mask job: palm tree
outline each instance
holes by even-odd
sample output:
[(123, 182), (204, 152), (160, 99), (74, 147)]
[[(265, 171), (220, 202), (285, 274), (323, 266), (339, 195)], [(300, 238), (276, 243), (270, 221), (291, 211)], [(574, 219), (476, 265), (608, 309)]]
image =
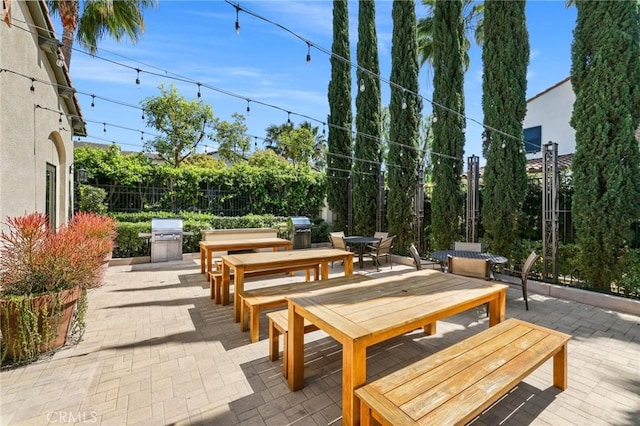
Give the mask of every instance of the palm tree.
[(85, 0), (81, 2), (77, 0), (48, 0), (47, 2), (52, 15), (58, 15), (61, 20), (63, 29), (61, 49), (69, 70), (74, 40), (75, 37), (83, 48), (92, 54), (96, 54), (98, 41), (107, 35), (119, 42), (126, 35), (133, 43), (137, 42), (144, 29), (144, 21), (142, 15), (142, 10), (148, 7), (155, 7), (158, 0)]
[[(464, 46), (464, 71), (468, 69), (470, 62), (468, 52), (471, 44), (469, 40), (473, 37), (477, 45), (482, 45), (483, 39), (483, 22), (484, 4), (471, 0), (464, 0), (463, 13), (464, 26), (466, 35)], [(433, 12), (437, 0), (422, 0), (423, 5), (428, 7), (427, 16), (418, 20), (417, 25), (419, 63), (421, 67), (426, 63), (432, 65), (433, 55), (433, 35), (434, 31)]]

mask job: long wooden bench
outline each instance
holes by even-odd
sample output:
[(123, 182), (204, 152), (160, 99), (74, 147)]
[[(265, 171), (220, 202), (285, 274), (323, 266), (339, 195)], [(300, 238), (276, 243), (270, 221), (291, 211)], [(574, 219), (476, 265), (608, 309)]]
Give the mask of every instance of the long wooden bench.
[[(276, 270), (253, 271), (245, 273), (245, 277), (252, 277), (285, 273), (293, 274), (294, 272), (304, 270), (305, 272), (305, 281), (308, 282), (311, 280), (310, 275), (312, 270), (314, 273), (314, 280), (319, 280), (320, 276), (319, 266), (317, 264), (314, 269), (305, 266), (299, 267), (289, 267)], [(214, 300), (217, 305), (222, 303), (221, 293), (222, 291), (222, 273), (220, 269), (210, 272), (208, 276), (210, 288), (210, 297)]]
[[(269, 320), (269, 357), (271, 361), (277, 361), (279, 358), (279, 336), (283, 334), (283, 349), (282, 366), (283, 376), (287, 379), (287, 368), (288, 352), (287, 348), (288, 328), (288, 310), (284, 310), (266, 313)], [(306, 320), (304, 322), (304, 333), (307, 333), (318, 330), (318, 327)]]
[(567, 388), (567, 343), (572, 336), (515, 319), (509, 319), (501, 323), (454, 345), (378, 380), (357, 389), (354, 394), (361, 400), (361, 424), (370, 425), (372, 418), (384, 425), (463, 425), (469, 422), (499, 399), (547, 360), (553, 357), (553, 385), (563, 390)]
[(356, 275), (346, 276), (317, 281), (310, 283), (295, 283), (273, 286), (244, 292), (242, 296), (241, 309), (240, 315), (242, 331), (250, 330), (250, 338), (251, 342), (257, 342), (259, 339), (259, 328), (260, 312), (265, 309), (287, 306), (286, 296), (295, 296), (309, 291), (333, 287), (339, 285), (356, 283), (371, 279), (370, 277), (358, 274)]

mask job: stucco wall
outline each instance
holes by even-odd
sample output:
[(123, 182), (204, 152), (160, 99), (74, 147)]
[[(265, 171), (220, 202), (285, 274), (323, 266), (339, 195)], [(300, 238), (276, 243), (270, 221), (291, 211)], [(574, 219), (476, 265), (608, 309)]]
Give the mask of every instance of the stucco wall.
[[(48, 82), (55, 82), (50, 63), (38, 45), (38, 37), (26, 2), (12, 2), (11, 14), (13, 23), (12, 28), (0, 21), (0, 67), (12, 72), (0, 72), (0, 204), (0, 221), (4, 222), (7, 216), (18, 216), (36, 211), (45, 212), (46, 163), (56, 166), (56, 222), (58, 226), (67, 220), (69, 209), (69, 167), (73, 160), (73, 147), (70, 121), (63, 115), (61, 125), (59, 121), (60, 115), (57, 111), (69, 113), (57, 93), (57, 87), (37, 81), (33, 83), (35, 90), (31, 91), (31, 78)], [(37, 105), (57, 112), (36, 108)], [(13, 71), (25, 76), (15, 75)]]
[[(527, 112), (523, 124), (523, 128), (542, 126), (541, 133), (541, 140), (542, 146), (550, 141), (558, 143), (558, 155), (569, 154), (575, 152), (575, 130), (571, 127), (570, 122), (575, 96), (572, 89), (570, 80), (567, 80), (558, 86), (551, 89), (547, 92), (531, 99), (527, 104)], [(530, 158), (540, 158), (541, 154), (538, 153), (527, 156)]]

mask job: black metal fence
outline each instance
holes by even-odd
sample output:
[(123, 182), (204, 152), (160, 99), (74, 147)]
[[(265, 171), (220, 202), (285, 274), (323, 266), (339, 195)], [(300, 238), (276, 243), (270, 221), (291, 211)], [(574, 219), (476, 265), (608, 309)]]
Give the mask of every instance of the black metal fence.
[(162, 187), (141, 186), (137, 187), (104, 185), (94, 185), (107, 191), (106, 203), (110, 212), (167, 211), (189, 211), (211, 213), (221, 216), (243, 216), (249, 214), (259, 214), (290, 215), (292, 212), (282, 212), (276, 203), (269, 205), (254, 203), (251, 195), (215, 189), (209, 189), (197, 191), (184, 191)]

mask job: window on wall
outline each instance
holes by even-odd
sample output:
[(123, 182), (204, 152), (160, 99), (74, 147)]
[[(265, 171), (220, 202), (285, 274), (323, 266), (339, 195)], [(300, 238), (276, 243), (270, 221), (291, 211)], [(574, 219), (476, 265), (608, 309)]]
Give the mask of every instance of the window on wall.
[(56, 226), (56, 166), (55, 166), (47, 162), (46, 169), (45, 208), (45, 212), (49, 219), (49, 223), (54, 230)]
[(537, 126), (523, 129), (525, 146), (526, 153), (533, 153), (541, 151), (541, 126)]

